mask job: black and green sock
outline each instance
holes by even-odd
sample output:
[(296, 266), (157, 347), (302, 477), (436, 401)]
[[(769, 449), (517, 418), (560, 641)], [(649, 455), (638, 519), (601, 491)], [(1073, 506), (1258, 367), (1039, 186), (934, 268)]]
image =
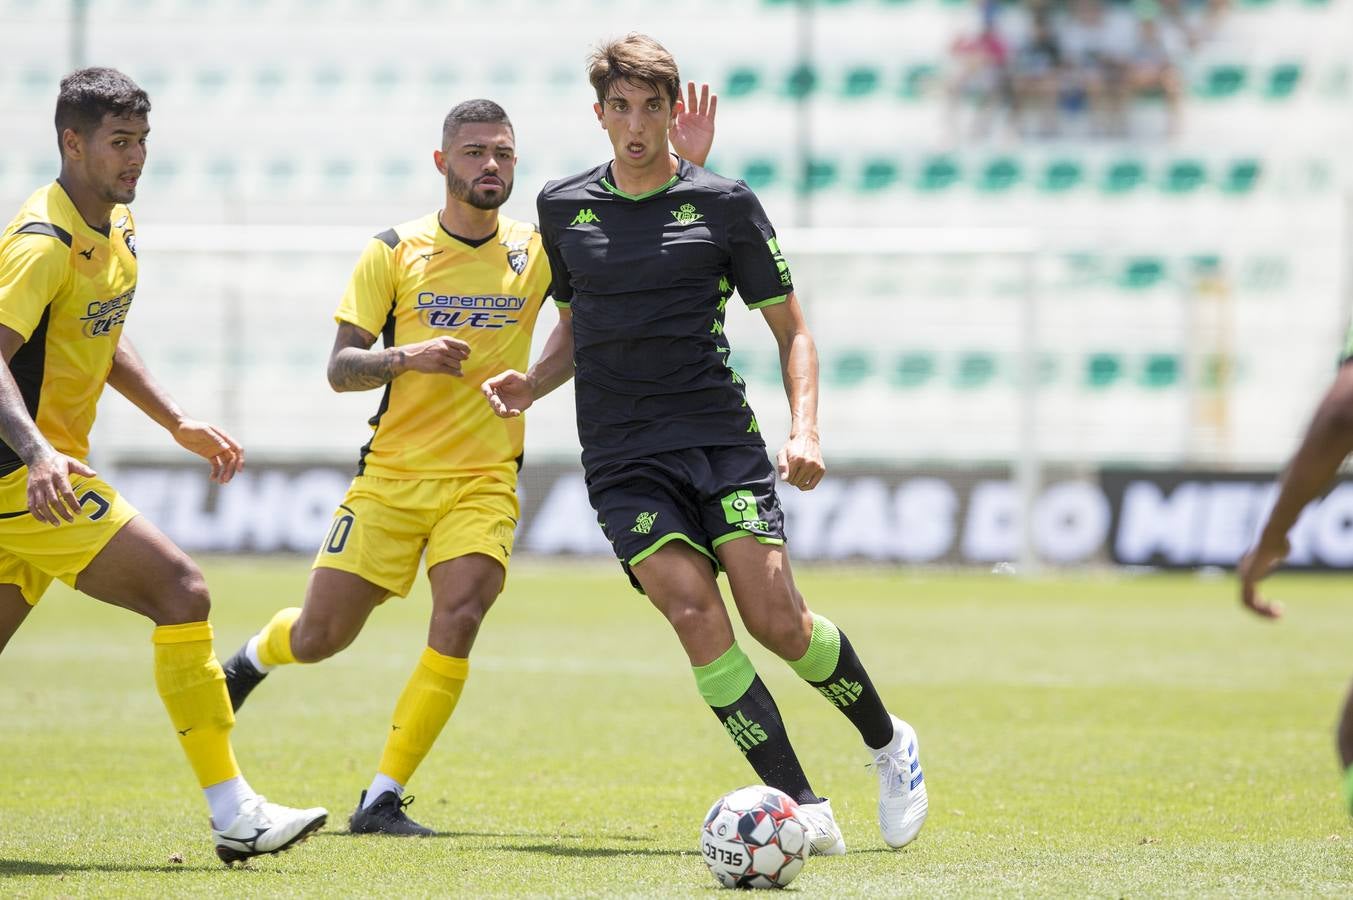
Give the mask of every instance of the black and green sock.
[(868, 747), (878, 749), (888, 746), (894, 735), (892, 720), (861, 662), (844, 634), (829, 620), (815, 613), (809, 647), (804, 656), (788, 663), (797, 674), (812, 685), (853, 723)]
[(782, 718), (772, 697), (742, 649), (735, 643), (724, 654), (708, 665), (693, 668), (699, 690), (729, 734), (763, 782), (786, 793), (800, 803), (817, 803), (820, 799), (812, 790), (788, 738)]

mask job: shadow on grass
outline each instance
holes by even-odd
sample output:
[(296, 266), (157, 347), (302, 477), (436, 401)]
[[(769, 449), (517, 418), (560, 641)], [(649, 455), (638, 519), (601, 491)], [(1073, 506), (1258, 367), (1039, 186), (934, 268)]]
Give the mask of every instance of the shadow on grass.
[[(549, 834), (538, 832), (500, 832), (438, 831), (423, 839), (446, 838), (495, 838), (504, 840), (487, 842), (494, 849), (577, 858), (604, 858), (620, 856), (682, 856), (683, 851), (634, 845), (649, 844), (648, 838), (626, 835)], [(350, 838), (383, 840), (392, 838), (382, 835), (354, 835), (348, 831), (316, 835), (321, 838)], [(587, 847), (569, 845), (563, 841), (598, 840), (609, 843), (624, 842), (632, 846)], [(538, 840), (534, 843), (518, 842), (514, 838)]]
[(0, 858), (0, 877), (8, 877), (29, 875), (44, 876), (56, 876), (79, 872), (166, 873), (218, 871), (224, 868), (220, 865), (151, 864), (75, 863), (56, 863), (42, 861)]

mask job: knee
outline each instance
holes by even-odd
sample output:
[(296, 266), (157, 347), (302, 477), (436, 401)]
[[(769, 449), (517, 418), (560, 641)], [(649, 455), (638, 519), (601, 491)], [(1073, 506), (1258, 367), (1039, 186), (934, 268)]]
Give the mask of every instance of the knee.
[(691, 635), (700, 633), (722, 622), (721, 609), (704, 604), (694, 603), (668, 605), (664, 613), (673, 630), (679, 635)]
[(812, 633), (812, 616), (801, 607), (796, 612), (787, 614), (764, 613), (754, 616), (744, 616), (744, 623), (750, 635), (764, 647), (785, 660), (800, 660), (807, 652)]
[(486, 583), (473, 586), (470, 591), (452, 599), (435, 610), (432, 618), (430, 639), (434, 645), (448, 642), (459, 647), (463, 640), (473, 641), (477, 634), (487, 613), (497, 597), (497, 586)]
[(292, 654), (299, 663), (313, 663), (329, 658), (348, 646), (355, 637), (355, 634), (348, 634), (341, 627), (341, 623), (308, 621), (303, 614), (292, 627), (290, 638)]
[(152, 600), (153, 618), (158, 625), (180, 624), (206, 621), (210, 613), (210, 596), (204, 576), (194, 563), (186, 557), (176, 561), (171, 576), (156, 586)]

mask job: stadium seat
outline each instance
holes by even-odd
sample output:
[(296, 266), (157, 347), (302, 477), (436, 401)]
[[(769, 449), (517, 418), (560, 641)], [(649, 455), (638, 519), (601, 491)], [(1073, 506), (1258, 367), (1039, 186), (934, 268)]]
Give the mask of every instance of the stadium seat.
[(1115, 194), (1122, 194), (1137, 189), (1145, 180), (1145, 168), (1141, 161), (1134, 159), (1123, 159), (1113, 163), (1106, 169), (1101, 187), (1106, 193)]
[(806, 163), (799, 189), (808, 192), (817, 192), (833, 186), (837, 182), (838, 172), (836, 164), (830, 160), (820, 159), (814, 159)]
[(1161, 389), (1175, 386), (1179, 381), (1182, 367), (1179, 357), (1173, 354), (1159, 353), (1152, 353), (1145, 358), (1139, 381), (1142, 386), (1151, 389)]
[(252, 81), (254, 93), (261, 97), (272, 97), (280, 91), (285, 81), (285, 75), (281, 69), (273, 66), (266, 66), (257, 70), (254, 74)]
[(1132, 290), (1140, 290), (1153, 287), (1164, 279), (1166, 274), (1166, 267), (1163, 259), (1152, 257), (1138, 257), (1127, 260), (1120, 277), (1120, 283), (1122, 287)]
[(898, 357), (892, 371), (891, 382), (894, 386), (906, 388), (920, 387), (932, 379), (936, 371), (936, 362), (933, 354), (922, 351), (904, 353)]
[(1178, 159), (1169, 164), (1161, 185), (1162, 189), (1167, 193), (1180, 194), (1192, 192), (1205, 184), (1206, 180), (1206, 172), (1201, 162), (1190, 159)]
[(866, 66), (860, 66), (848, 70), (845, 75), (842, 90), (844, 97), (853, 99), (865, 97), (873, 93), (878, 89), (880, 80), (877, 69)]
[(853, 387), (870, 377), (873, 373), (873, 364), (868, 352), (857, 350), (847, 350), (833, 355), (827, 368), (827, 382), (834, 387)]
[(764, 159), (754, 159), (747, 162), (742, 172), (741, 178), (754, 191), (763, 189), (772, 185), (777, 177), (776, 165), (772, 160)]
[(730, 72), (725, 88), (722, 92), (723, 96), (733, 98), (743, 97), (753, 93), (757, 90), (760, 80), (759, 73), (755, 69), (748, 67), (739, 67)]
[(205, 100), (211, 100), (219, 96), (227, 81), (228, 76), (225, 70), (214, 67), (208, 67), (197, 71), (194, 78), (194, 88), (200, 99)]
[(897, 182), (899, 175), (897, 166), (891, 159), (877, 158), (866, 162), (863, 168), (860, 189), (865, 192), (871, 192), (887, 190)]
[(928, 192), (942, 191), (957, 183), (961, 175), (961, 171), (956, 160), (948, 155), (933, 157), (925, 162), (919, 175), (917, 185), (918, 189)]
[(1225, 193), (1238, 195), (1248, 193), (1254, 189), (1258, 181), (1261, 171), (1261, 165), (1257, 159), (1237, 159), (1230, 164), (1222, 178), (1219, 187)]
[(790, 98), (797, 99), (805, 98), (814, 92), (818, 84), (818, 74), (811, 64), (804, 63), (794, 67), (789, 71), (782, 89), (784, 94)]
[(1204, 70), (1194, 86), (1194, 93), (1201, 97), (1212, 99), (1218, 99), (1232, 96), (1241, 90), (1246, 80), (1246, 70), (1242, 65), (1230, 63), (1213, 64)]
[(959, 358), (953, 379), (954, 386), (960, 389), (978, 389), (986, 386), (994, 379), (997, 369), (996, 359), (992, 354), (980, 351), (963, 353)]
[(1296, 63), (1284, 63), (1276, 66), (1270, 71), (1263, 89), (1264, 96), (1270, 99), (1283, 99), (1289, 97), (1296, 89), (1301, 79), (1302, 71), (1300, 64)]
[(1006, 191), (1017, 184), (1022, 179), (1022, 172), (1019, 160), (1013, 157), (998, 157), (989, 161), (983, 169), (978, 185), (979, 190), (989, 193), (998, 193)]
[(907, 66), (902, 73), (897, 96), (907, 100), (915, 100), (920, 98), (928, 92), (931, 84), (939, 74), (939, 67), (932, 63), (920, 63)]
[(1083, 167), (1078, 160), (1066, 158), (1051, 160), (1044, 171), (1039, 186), (1043, 190), (1049, 193), (1059, 193), (1073, 188), (1079, 185), (1084, 179)]
[(1098, 389), (1109, 387), (1121, 377), (1123, 370), (1122, 358), (1117, 353), (1102, 352), (1092, 354), (1086, 358), (1085, 375), (1085, 382), (1088, 387)]

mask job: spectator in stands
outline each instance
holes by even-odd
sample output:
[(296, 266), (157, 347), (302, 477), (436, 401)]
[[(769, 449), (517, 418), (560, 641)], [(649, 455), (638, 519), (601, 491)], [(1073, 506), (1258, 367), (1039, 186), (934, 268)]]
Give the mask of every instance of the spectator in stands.
[(1118, 9), (1107, 9), (1102, 0), (1072, 0), (1068, 14), (1061, 19), (1057, 34), (1064, 61), (1064, 106), (1069, 112), (1089, 108), (1091, 133), (1098, 135), (1121, 136), (1126, 133), (1125, 103), (1127, 94), (1126, 79), (1129, 62), (1136, 45), (1136, 24), (1131, 13)]
[(1159, 16), (1159, 9), (1152, 0), (1145, 0), (1139, 6), (1139, 19), (1137, 25), (1137, 38), (1126, 67), (1126, 86), (1129, 98), (1164, 97), (1168, 114), (1168, 130), (1171, 135), (1178, 134), (1182, 93), (1181, 67), (1186, 49), (1183, 36)]
[(1053, 22), (1052, 9), (1048, 3), (1035, 0), (1028, 4), (1028, 27), (1013, 54), (1011, 77), (1018, 129), (1022, 136), (1053, 137), (1058, 134), (1058, 108), (1061, 95), (1063, 73), (1062, 54)]
[[(956, 137), (985, 137), (991, 132), (993, 119), (1004, 116), (1013, 105), (1009, 65), (1009, 47), (996, 26), (999, 3), (995, 0), (979, 0), (980, 26), (976, 33), (965, 33), (956, 38), (950, 48), (953, 70), (947, 81), (951, 133)], [(976, 113), (970, 126), (966, 128), (958, 121), (962, 109), (970, 104)]]

